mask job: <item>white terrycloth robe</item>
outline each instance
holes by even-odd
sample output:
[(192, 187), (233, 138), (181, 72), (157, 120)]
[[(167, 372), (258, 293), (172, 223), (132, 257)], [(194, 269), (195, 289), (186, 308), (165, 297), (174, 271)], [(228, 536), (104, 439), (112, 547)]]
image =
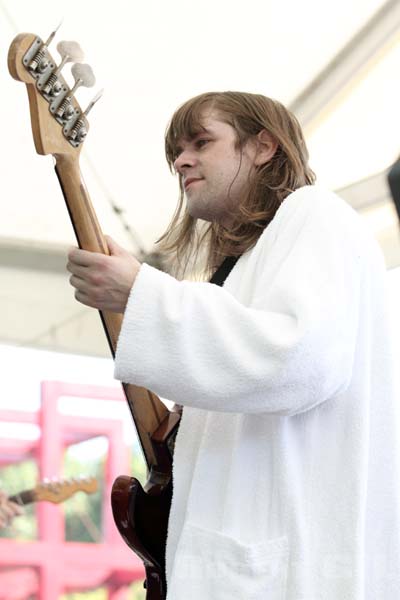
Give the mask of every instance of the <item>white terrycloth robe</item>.
[(173, 474), (174, 488), (167, 545), (168, 600), (400, 600), (400, 539), (399, 398), (395, 398), (393, 378), (394, 369), (385, 295), (385, 268), (381, 252), (356, 213), (334, 194), (313, 186), (301, 188), (287, 197), (253, 249), (241, 256), (222, 288), (213, 284), (177, 280), (144, 264), (131, 292), (118, 345), (115, 374), (118, 379), (148, 388), (162, 396), (185, 406), (176, 442)]

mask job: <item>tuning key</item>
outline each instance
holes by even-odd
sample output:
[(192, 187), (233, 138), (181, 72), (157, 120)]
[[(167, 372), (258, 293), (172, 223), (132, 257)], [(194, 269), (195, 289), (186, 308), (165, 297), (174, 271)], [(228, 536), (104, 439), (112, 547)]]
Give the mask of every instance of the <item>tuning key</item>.
[(60, 64), (50, 77), (43, 89), (44, 93), (56, 96), (62, 91), (62, 83), (58, 79), (59, 74), (67, 62), (72, 62), (77, 63), (82, 61), (84, 57), (83, 51), (77, 42), (71, 41), (60, 41), (57, 46), (57, 49), (62, 59)]
[(71, 101), (77, 90), (80, 86), (91, 87), (95, 84), (95, 77), (91, 67), (87, 64), (77, 63), (72, 66), (71, 70), (75, 81), (75, 85), (63, 101), (57, 110), (56, 115), (67, 120), (71, 119), (74, 114), (74, 109), (71, 103)]
[(72, 140), (77, 141), (75, 142), (81, 143), (85, 138), (87, 134), (87, 128), (84, 119), (89, 113), (93, 107), (103, 94), (103, 89), (97, 93), (81, 116), (75, 124), (72, 129), (68, 137)]
[(38, 70), (40, 72), (44, 72), (48, 66), (49, 62), (46, 58), (44, 58), (47, 51), (48, 47), (54, 38), (56, 34), (62, 23), (62, 20), (57, 27), (50, 35), (46, 42), (42, 45), (38, 51), (34, 56), (32, 60), (28, 65), (30, 70), (34, 71)]

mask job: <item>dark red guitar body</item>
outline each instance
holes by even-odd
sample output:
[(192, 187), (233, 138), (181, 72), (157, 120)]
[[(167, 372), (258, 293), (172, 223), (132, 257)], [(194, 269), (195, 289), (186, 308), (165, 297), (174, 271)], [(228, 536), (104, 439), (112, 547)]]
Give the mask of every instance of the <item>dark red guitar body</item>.
[(168, 522), (172, 493), (172, 481), (163, 489), (156, 485), (149, 488), (146, 492), (137, 479), (126, 476), (121, 476), (116, 479), (113, 485), (111, 496), (114, 519), (121, 535), (127, 544), (143, 561), (146, 573), (146, 580), (144, 584), (147, 590), (146, 600), (166, 600), (165, 556), (165, 552)]

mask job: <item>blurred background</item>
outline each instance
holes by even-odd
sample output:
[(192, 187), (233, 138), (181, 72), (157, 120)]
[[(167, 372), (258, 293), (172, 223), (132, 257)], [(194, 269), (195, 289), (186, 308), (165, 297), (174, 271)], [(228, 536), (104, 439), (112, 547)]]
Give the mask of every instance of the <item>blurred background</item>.
[[(58, 507), (34, 504), (0, 538), (0, 600), (75, 598), (143, 599), (140, 565), (113, 530), (108, 497), (113, 474), (128, 471), (143, 479), (146, 475), (131, 422), (113, 375), (113, 367), (97, 313), (75, 302), (65, 269), (66, 253), (75, 240), (53, 166), (53, 157), (37, 155), (33, 144), (25, 85), (10, 78), (7, 67), (7, 51), (16, 34), (29, 31), (45, 39), (63, 21), (50, 51), (58, 63), (56, 45), (59, 40), (78, 40), (98, 80), (92, 89), (81, 88), (76, 96), (83, 109), (102, 87), (105, 93), (89, 115), (90, 131), (81, 153), (81, 169), (103, 230), (136, 254), (150, 254), (173, 214), (178, 195), (177, 181), (169, 172), (164, 157), (163, 134), (174, 109), (191, 96), (210, 90), (238, 90), (261, 93), (278, 99), (294, 111), (303, 127), (310, 152), (310, 162), (319, 183), (335, 191), (357, 210), (381, 246), (385, 257), (395, 345), (399, 335), (400, 265), (399, 219), (387, 182), (387, 172), (400, 155), (399, 125), (400, 3), (392, 0), (338, 0), (334, 2), (282, 0), (221, 0), (194, 2), (179, 0), (50, 1), (0, 0), (0, 74), (2, 119), (0, 239), (0, 362), (2, 369), (0, 404), (0, 485), (11, 494), (34, 486), (43, 474), (58, 477), (92, 475), (99, 479), (99, 492), (89, 495), (80, 492)], [(73, 82), (68, 65), (62, 73), (71, 87)], [(59, 565), (55, 559), (54, 548), (63, 548)], [(50, 393), (55, 413), (46, 401)], [(42, 552), (43, 562), (32, 559)]]

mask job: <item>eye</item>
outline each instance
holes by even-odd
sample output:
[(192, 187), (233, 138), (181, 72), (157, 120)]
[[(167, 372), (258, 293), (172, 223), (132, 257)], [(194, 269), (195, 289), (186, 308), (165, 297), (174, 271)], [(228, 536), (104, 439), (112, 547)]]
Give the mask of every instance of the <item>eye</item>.
[(197, 148), (201, 148), (205, 146), (210, 140), (209, 139), (201, 138), (195, 142), (196, 149)]

